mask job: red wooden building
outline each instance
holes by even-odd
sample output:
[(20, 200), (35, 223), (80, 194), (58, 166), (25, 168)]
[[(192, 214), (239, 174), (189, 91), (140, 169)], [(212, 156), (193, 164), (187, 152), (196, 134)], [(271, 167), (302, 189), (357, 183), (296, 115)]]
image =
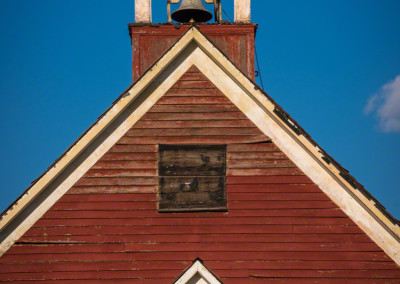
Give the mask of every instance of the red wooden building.
[(149, 24), (150, 0), (137, 0), (136, 23), (129, 26), (133, 50), (133, 83), (75, 143), (0, 216), (0, 281), (18, 283), (267, 283), (400, 283), (400, 224), (344, 169), (317, 144), (279, 105), (254, 83), (254, 42), (256, 25), (249, 23), (249, 0), (235, 1), (235, 23)]

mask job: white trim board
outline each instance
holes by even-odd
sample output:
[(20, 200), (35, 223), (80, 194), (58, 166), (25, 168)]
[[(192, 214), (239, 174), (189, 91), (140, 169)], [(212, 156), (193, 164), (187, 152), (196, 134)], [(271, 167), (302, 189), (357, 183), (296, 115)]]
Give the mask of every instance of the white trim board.
[(128, 90), (127, 95), (119, 99), (116, 103), (43, 177), (11, 208), (0, 222), (1, 237), (0, 256), (20, 237), (89, 169), (141, 118), (193, 64), (219, 89), (265, 134), (314, 182), (366, 233), (398, 264), (400, 264), (400, 228), (394, 224), (374, 206), (375, 204), (351, 186), (334, 166), (326, 163), (318, 148), (302, 135), (295, 134), (274, 112), (275, 104), (270, 100), (217, 49), (213, 44), (204, 37), (198, 29), (193, 27), (187, 31), (169, 51), (133, 86)]
[(192, 266), (185, 271), (184, 272), (173, 284), (223, 284), (205, 267), (200, 259), (196, 259)]

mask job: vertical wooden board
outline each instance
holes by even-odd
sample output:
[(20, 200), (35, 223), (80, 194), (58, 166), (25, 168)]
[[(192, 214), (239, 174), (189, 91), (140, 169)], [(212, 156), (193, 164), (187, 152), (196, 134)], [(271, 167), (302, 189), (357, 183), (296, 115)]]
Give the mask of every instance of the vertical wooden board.
[[(145, 26), (139, 27), (130, 27), (130, 32), (132, 40), (133, 60), (133, 81), (137, 80), (143, 72), (144, 72), (161, 57), (164, 52), (170, 48), (191, 25), (182, 25), (177, 29), (171, 25), (163, 25), (156, 27)], [(210, 40), (214, 44), (242, 71), (251, 78), (254, 79), (254, 39), (256, 26), (252, 24), (246, 25), (228, 25), (224, 26), (218, 25), (198, 25), (200, 29)], [(243, 57), (245, 57), (246, 65), (243, 67)]]

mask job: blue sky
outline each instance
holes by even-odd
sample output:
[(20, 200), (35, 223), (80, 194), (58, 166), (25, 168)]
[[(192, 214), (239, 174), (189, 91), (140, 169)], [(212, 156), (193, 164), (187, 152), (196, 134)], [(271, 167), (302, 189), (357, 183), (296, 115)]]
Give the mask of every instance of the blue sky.
[[(256, 42), (265, 90), (308, 131), (323, 148), (354, 175), (396, 218), (400, 218), (400, 76), (400, 47), (400, 1), (394, 0), (323, 0), (252, 0), (252, 21), (259, 24)], [(0, 7), (0, 127), (2, 134), (0, 138), (0, 211), (2, 211), (36, 178), (106, 109), (131, 82), (131, 49), (127, 23), (134, 21), (134, 0), (109, 1), (104, 0), (66, 1), (42, 0), (0, 0)], [(153, 0), (153, 22), (166, 22), (166, 1)], [(223, 7), (233, 19), (233, 0), (223, 0)]]

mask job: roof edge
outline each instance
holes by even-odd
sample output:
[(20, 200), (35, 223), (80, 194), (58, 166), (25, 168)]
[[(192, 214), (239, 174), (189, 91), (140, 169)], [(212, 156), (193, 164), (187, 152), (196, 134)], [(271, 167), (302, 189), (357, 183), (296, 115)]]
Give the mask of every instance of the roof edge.
[[(56, 169), (60, 161), (67, 156), (76, 145), (95, 127), (99, 124), (99, 123), (112, 109), (115, 106), (124, 98), (130, 95), (129, 92), (145, 77), (158, 65), (164, 56), (170, 52), (174, 47), (186, 34), (190, 33), (192, 29), (188, 29), (177, 39), (176, 43), (163, 53), (161, 57), (155, 62), (134, 82), (123, 92), (119, 95), (117, 99), (112, 102), (111, 106), (106, 109), (89, 128), (80, 135), (50, 166), (40, 175), (34, 180), (31, 183), (31, 184), (0, 214), (0, 233), (4, 227), (14, 219), (16, 215), (11, 219), (4, 222), (4, 218), (8, 215), (21, 200), (29, 195), (29, 191), (47, 174), (52, 170)], [(34, 196), (29, 196), (31, 201), (36, 195), (32, 195)], [(59, 168), (58, 171), (60, 171), (64, 168)], [(25, 206), (24, 207), (19, 210), (23, 210)]]
[[(226, 64), (225, 71), (236, 82), (251, 95), (250, 99), (257, 101), (264, 111), (268, 110), (269, 114), (274, 120), (279, 121), (279, 125), (299, 143), (309, 150), (308, 154), (310, 154), (320, 165), (324, 165), (323, 169), (329, 172), (338, 181), (338, 185), (348, 192), (366, 211), (373, 218), (389, 233), (400, 243), (399, 222), (392, 216), (374, 199), (368, 199), (365, 195), (361, 193), (358, 187), (360, 184), (342, 167), (325, 152), (287, 113), (255, 83), (242, 72), (195, 26), (185, 32), (177, 42), (125, 92), (116, 100), (110, 108), (103, 113), (99, 118), (63, 155), (22, 194), (20, 198), (16, 200), (7, 212), (15, 210), (14, 206), (21, 206), (14, 216), (26, 207), (18, 203), (26, 197), (34, 186), (38, 187), (27, 202), (32, 201), (45, 187), (50, 182), (61, 172), (62, 172), (72, 159), (76, 158), (91, 141), (99, 133), (104, 130), (111, 121), (123, 111), (124, 107), (135, 98), (134, 92), (144, 88), (162, 71), (163, 64), (167, 64), (172, 61), (179, 52), (176, 47), (184, 38), (188, 44), (194, 40), (198, 43), (199, 47), (206, 51), (208, 55), (213, 57), (213, 60)], [(52, 170), (54, 172), (47, 182), (40, 183)], [(1, 230), (15, 219), (12, 218), (3, 224), (0, 223), (2, 225)], [(69, 156), (73, 149), (77, 150)], [(68, 158), (70, 161), (63, 161)], [(264, 102), (269, 106), (264, 106)], [(2, 215), (3, 219), (6, 214)], [(189, 37), (187, 35), (191, 33)]]

